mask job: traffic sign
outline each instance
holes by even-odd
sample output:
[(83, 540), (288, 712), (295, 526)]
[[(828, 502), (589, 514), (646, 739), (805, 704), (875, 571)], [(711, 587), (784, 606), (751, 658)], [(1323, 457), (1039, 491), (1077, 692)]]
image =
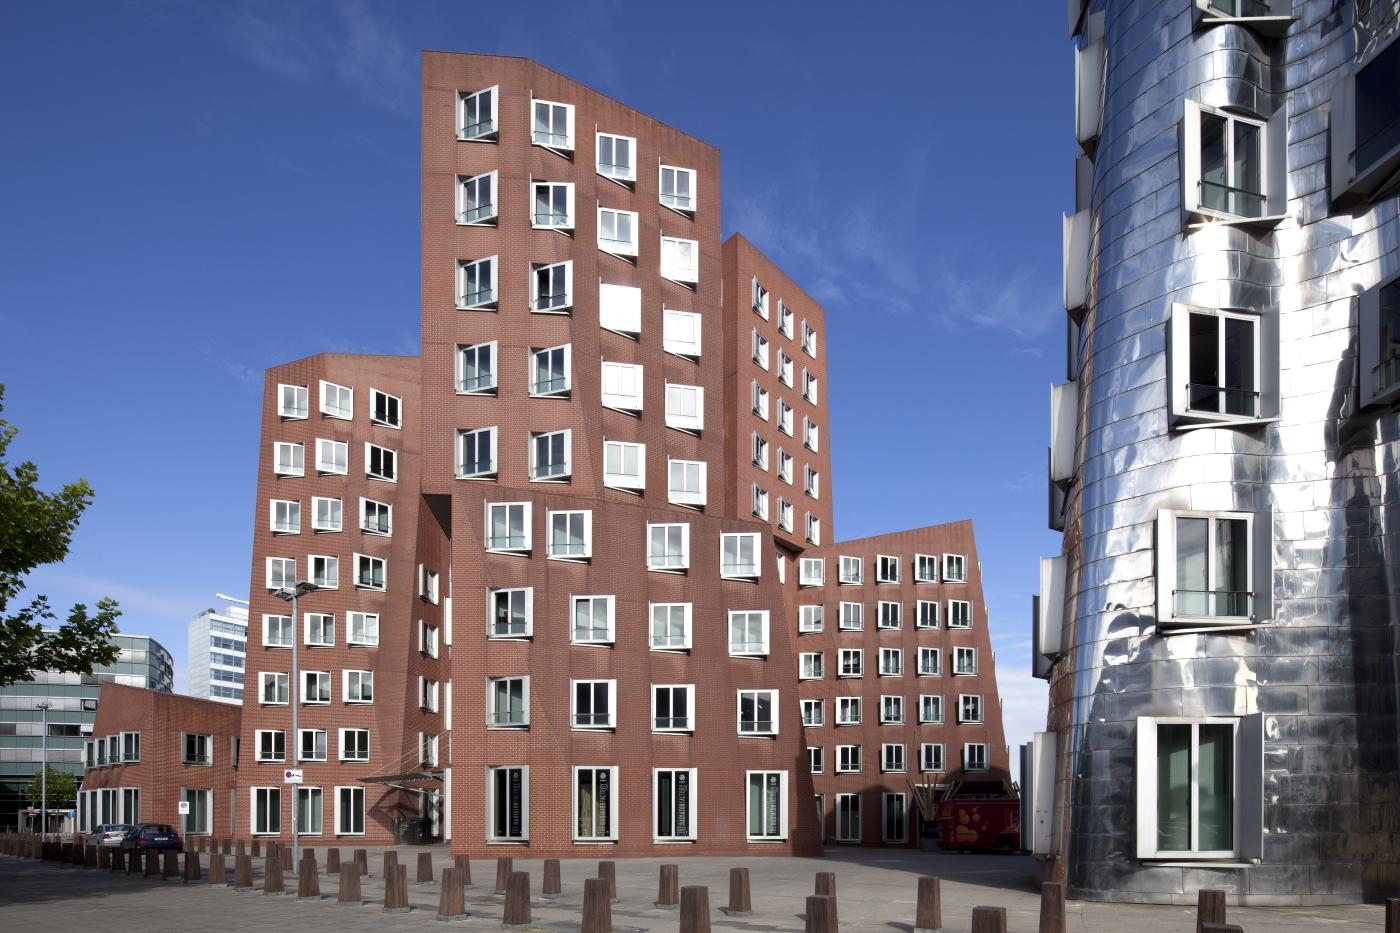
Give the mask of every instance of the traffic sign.
[(284, 783), (289, 784), (299, 784), (303, 783), (303, 771), (299, 768), (289, 768), (284, 770)]
[(188, 815), (190, 811), (190, 806), (189, 801), (183, 800), (178, 802), (178, 811), (179, 815)]

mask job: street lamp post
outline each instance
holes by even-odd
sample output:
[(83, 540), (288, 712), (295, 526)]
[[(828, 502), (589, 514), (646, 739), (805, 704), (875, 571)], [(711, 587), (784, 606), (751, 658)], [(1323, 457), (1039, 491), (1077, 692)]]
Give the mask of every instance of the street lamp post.
[(50, 702), (41, 702), (35, 706), (41, 711), (41, 790), (40, 831), (41, 835), (46, 833), (47, 827), (47, 712), (51, 707)]
[[(319, 587), (308, 581), (296, 581), (293, 585), (276, 590), (273, 595), (291, 603), (291, 627), (292, 641), (291, 670), (289, 686), (289, 704), (291, 708), (291, 732), (287, 744), (292, 749), (291, 760), (293, 769), (299, 764), (298, 700), (299, 681), (298, 646), (300, 639), (297, 617), (297, 602), (299, 597), (315, 591)], [(293, 783), (290, 798), (293, 862), (294, 871), (299, 869), (298, 795), (301, 785)]]

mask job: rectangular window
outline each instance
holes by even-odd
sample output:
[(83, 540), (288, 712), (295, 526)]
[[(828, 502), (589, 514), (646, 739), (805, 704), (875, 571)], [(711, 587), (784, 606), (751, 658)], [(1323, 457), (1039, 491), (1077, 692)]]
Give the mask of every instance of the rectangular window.
[(791, 532), (793, 529), (793, 523), (794, 509), (791, 503), (779, 496), (778, 503), (778, 514), (777, 525), (782, 531)]
[(815, 499), (820, 497), (820, 475), (812, 466), (808, 465), (804, 467), (804, 492)]
[(640, 412), (643, 406), (643, 392), (644, 368), (640, 365), (602, 361), (601, 366), (601, 399), (604, 406), (628, 412)]
[(498, 381), (496, 364), (497, 354), (497, 340), (469, 345), (461, 345), (457, 347), (457, 392), (469, 394), (483, 394), (495, 392), (498, 387)]
[(1232, 512), (1206, 513), (1161, 510), (1158, 520), (1158, 597), (1169, 590), (1169, 598), (1158, 610), (1162, 622), (1208, 623), (1213, 620), (1249, 621), (1254, 618), (1252, 571), (1253, 537), (1253, 514)]
[(899, 695), (881, 695), (880, 724), (902, 724), (905, 720), (904, 697)]
[(861, 721), (861, 698), (848, 696), (836, 698), (836, 725), (859, 725)]
[(919, 647), (918, 662), (918, 676), (941, 676), (941, 648)]
[(348, 443), (318, 438), (316, 442), (316, 468), (319, 473), (325, 474), (344, 475), (348, 473)]
[[(788, 405), (780, 398), (777, 405), (777, 425), (780, 431), (790, 436), (793, 436), (793, 415), (794, 411), (792, 407)], [(788, 479), (790, 482), (790, 474)]]
[(898, 583), (900, 579), (900, 561), (897, 556), (879, 555), (876, 560), (877, 573), (876, 578), (876, 583)]
[(369, 761), (369, 731), (362, 729), (340, 729), (340, 757), (342, 761)]
[(271, 672), (260, 672), (260, 702), (264, 705), (287, 705), (289, 701), (288, 677), (287, 673)]
[(311, 729), (300, 729), (300, 735), (298, 761), (323, 762), (327, 760), (327, 734), (325, 730)]
[(208, 734), (190, 733), (183, 733), (183, 742), (182, 763), (194, 765), (213, 765), (212, 744), (212, 736)]
[(971, 602), (959, 600), (950, 600), (948, 604), (948, 628), (971, 628), (972, 624), (971, 609)]
[(439, 712), (439, 683), (435, 680), (420, 675), (418, 680), (419, 708), (429, 712)]
[(734, 610), (729, 612), (730, 655), (738, 657), (756, 657), (768, 655), (769, 627), (769, 610), (740, 611)]
[(361, 498), (360, 503), (361, 518), (360, 525), (361, 530), (367, 533), (386, 536), (392, 534), (392, 505), (371, 499)]
[(786, 771), (748, 771), (747, 776), (747, 838), (751, 841), (777, 840), (786, 838), (788, 817), (787, 806), (787, 793), (788, 775)]
[(606, 766), (573, 767), (573, 837), (575, 841), (615, 840), (617, 836), (615, 816), (617, 808), (617, 768)]
[(661, 164), (660, 169), (660, 177), (659, 200), (662, 205), (682, 213), (693, 214), (696, 209), (696, 170), (681, 168)]
[(529, 726), (529, 676), (524, 676), (490, 678), (487, 682), (487, 726), (493, 728), (523, 728)]
[(647, 565), (649, 570), (680, 571), (688, 569), (689, 564), (688, 557), (689, 524), (648, 524), (648, 561)]
[(824, 606), (817, 604), (804, 604), (799, 607), (799, 633), (818, 633), (824, 630)]
[(571, 474), (570, 448), (571, 444), (571, 429), (531, 434), (531, 460), (530, 465), (532, 481), (555, 482), (567, 480)]
[(903, 653), (901, 648), (881, 648), (879, 658), (879, 676), (903, 676)]
[(840, 559), (839, 584), (859, 584), (863, 583), (862, 562), (859, 557), (842, 555)]
[(937, 628), (939, 624), (939, 602), (931, 600), (917, 600), (917, 608), (916, 624), (917, 628)]
[(836, 773), (858, 773), (862, 770), (861, 751), (861, 745), (837, 745), (836, 750), (836, 762), (835, 769)]
[(804, 652), (799, 655), (800, 662), (799, 679), (822, 679), (824, 672), (824, 658), (822, 652)]
[(498, 471), (497, 464), (497, 428), (493, 427), (458, 431), (459, 460), (458, 465), (458, 476), (462, 478), (476, 478), (495, 477)]
[(674, 504), (697, 507), (706, 505), (706, 463), (701, 461), (673, 460), (668, 460), (668, 501)]
[(335, 814), (337, 835), (363, 835), (365, 831), (365, 800), (363, 787), (336, 787), (336, 799)]
[(982, 697), (978, 695), (959, 695), (958, 723), (982, 723)]
[(427, 569), (425, 565), (420, 563), (418, 567), (418, 595), (426, 601), (435, 605), (439, 603), (439, 584), (440, 576), (438, 572)]
[(583, 560), (591, 557), (591, 510), (573, 510), (569, 511), (547, 511), (547, 521), (549, 532), (547, 555), (550, 559)]
[(691, 312), (663, 309), (663, 351), (690, 359), (697, 359), (701, 356), (702, 342), (701, 338), (702, 328), (701, 315)]
[(802, 323), (802, 336), (801, 343), (803, 351), (810, 356), (815, 357), (817, 352), (817, 332), (804, 320)]
[(529, 766), (489, 766), (487, 770), (487, 839), (494, 841), (524, 842), (529, 839)]
[(397, 451), (367, 442), (365, 446), (365, 463), (366, 475), (371, 478), (391, 482), (397, 482)]
[(496, 303), (496, 283), (497, 257), (493, 256), (476, 260), (458, 262), (458, 308), (465, 309), (489, 308)]
[(824, 726), (824, 701), (817, 699), (802, 699), (801, 704), (803, 727), (819, 727)]
[(300, 502), (295, 500), (284, 500), (274, 499), (269, 501), (270, 507), (270, 530), (275, 534), (300, 534)]
[(809, 766), (809, 771), (814, 774), (819, 774), (824, 772), (824, 749), (819, 746), (808, 746)]
[(384, 590), (386, 586), (386, 561), (382, 558), (359, 554), (355, 554), (356, 572), (356, 586), (364, 589)]
[(181, 800), (188, 805), (188, 812), (182, 820), (182, 829), (186, 835), (209, 835), (212, 831), (212, 789), (184, 788), (181, 793)]
[(274, 615), (263, 615), (263, 646), (268, 647), (291, 647), (294, 635), (290, 616)]
[(342, 503), (340, 499), (334, 498), (312, 497), (313, 513), (313, 531), (340, 532), (342, 528)]
[(967, 579), (966, 572), (966, 556), (961, 554), (943, 554), (943, 581), (950, 583), (965, 583)]
[(616, 727), (615, 710), (616, 680), (575, 680), (570, 682), (572, 699), (571, 720), (574, 729), (611, 729)]
[(532, 588), (517, 588), (513, 589), (488, 589), (488, 636), (494, 638), (524, 638), (532, 635)]
[(255, 730), (257, 753), (257, 761), (262, 762), (279, 762), (285, 760), (285, 733), (280, 730)]
[[(908, 823), (907, 795), (903, 793), (888, 793), (882, 793), (882, 841), (889, 843), (907, 843)], [(903, 771), (903, 747), (901, 744), (899, 754), (901, 765), (898, 769), (891, 768), (885, 770), (896, 770)]]
[(775, 735), (779, 732), (778, 721), (778, 690), (738, 690), (738, 731), (740, 735)]
[(863, 649), (853, 648), (840, 648), (838, 656), (838, 676), (843, 677), (859, 678), (863, 676)]
[(532, 502), (487, 502), (486, 507), (486, 549), (491, 551), (514, 552), (528, 552), (531, 548)]
[(537, 145), (556, 150), (570, 151), (574, 149), (574, 105), (541, 100), (532, 100), (533, 121), (532, 128), (532, 142)]
[(254, 787), (250, 789), (251, 803), (251, 832), (256, 835), (276, 835), (281, 833), (280, 822), (281, 817), (280, 796), (280, 787)]
[(322, 589), (338, 589), (338, 557), (309, 554), (308, 558), (310, 582)]
[(379, 614), (352, 611), (347, 614), (347, 644), (354, 646), (377, 646), (379, 642)]
[(458, 176), (457, 197), (457, 223), (466, 225), (494, 224), (498, 216), (497, 197), (497, 173), (493, 171), (475, 176)]
[(572, 612), (572, 630), (571, 641), (575, 644), (604, 644), (611, 645), (615, 639), (614, 628), (615, 596), (575, 596), (571, 598)]
[(958, 675), (969, 675), (978, 673), (977, 652), (975, 647), (954, 647), (954, 661), (953, 674)]
[(329, 417), (348, 420), (353, 418), (353, 389), (323, 380), (320, 383), (320, 413)]
[(919, 699), (920, 703), (919, 712), (919, 723), (924, 724), (935, 724), (943, 722), (943, 710), (942, 697), (938, 695), (921, 695)]
[(794, 381), (794, 362), (780, 347), (777, 353), (777, 374), (779, 381), (792, 388)]
[(334, 615), (322, 613), (305, 613), (305, 644), (310, 647), (334, 647)]
[(636, 142), (635, 138), (597, 132), (596, 137), (597, 174), (622, 182), (633, 182), (636, 178)]
[(769, 496), (768, 492), (756, 484), (752, 484), (752, 512), (754, 516), (762, 520), (767, 520), (769, 515)]
[(439, 735), (420, 731), (419, 736), (419, 764), (428, 767), (437, 767), (439, 758)]
[(490, 140), (496, 137), (498, 130), (498, 120), (497, 115), (499, 99), (498, 87), (494, 86), (476, 92), (459, 94), (458, 113), (458, 138), (464, 140)]
[(988, 769), (987, 758), (987, 747), (985, 743), (968, 743), (964, 745), (963, 760), (963, 768), (968, 771), (984, 771)]
[(839, 604), (840, 614), (839, 629), (849, 631), (857, 631), (863, 629), (863, 604), (854, 602), (842, 602)]
[(817, 452), (819, 449), (819, 425), (809, 417), (804, 415), (803, 420), (804, 429), (803, 436), (803, 443), (810, 451)]
[(881, 751), (881, 771), (897, 773), (906, 771), (905, 756), (905, 745), (898, 743), (883, 743)]
[(323, 793), (320, 787), (295, 786), (297, 811), (297, 835), (320, 835), (323, 831)]
[(603, 453), (604, 469), (603, 483), (607, 487), (636, 491), (645, 489), (645, 444), (605, 440)]
[(806, 586), (824, 586), (824, 558), (801, 558), (799, 568), (799, 585)]
[(363, 704), (372, 703), (374, 698), (374, 672), (370, 670), (346, 670), (342, 672), (343, 688), (343, 701), (348, 704)]
[(418, 622), (419, 642), (418, 646), (421, 654), (428, 657), (435, 658), (439, 657), (440, 634), (438, 626), (430, 624), (421, 619)]
[(697, 769), (653, 769), (653, 832), (655, 840), (692, 840), (696, 838), (698, 793), (697, 787)]
[(936, 583), (938, 579), (938, 559), (936, 555), (916, 554), (914, 562), (914, 583)]
[(945, 746), (941, 743), (921, 743), (920, 748), (920, 770), (926, 772), (941, 772), (946, 769), (945, 756)]
[(694, 689), (693, 685), (652, 685), (652, 730), (656, 732), (689, 732), (693, 730)]
[(792, 339), (794, 335), (794, 315), (791, 309), (787, 307), (783, 301), (779, 298), (778, 307), (778, 329), (787, 339)]
[(803, 370), (803, 397), (809, 402), (814, 405), (819, 404), (819, 379), (805, 368)]
[(1143, 858), (1226, 858), (1253, 853), (1260, 830), (1259, 772), (1251, 769), (1262, 760), (1262, 733), (1257, 715), (1240, 719), (1210, 718), (1197, 720), (1138, 717), (1137, 724), (1136, 776), (1138, 855)]
[(531, 311), (539, 313), (565, 313), (572, 307), (572, 260), (558, 263), (546, 264), (534, 264), (531, 268)]
[(688, 432), (701, 432), (704, 426), (704, 392), (703, 387), (669, 383), (665, 383), (666, 400), (665, 423), (669, 427)]
[(692, 240), (663, 236), (661, 237), (660, 274), (665, 278), (685, 284), (697, 284), (699, 279), (699, 252), (698, 241)]
[(1178, 421), (1224, 421), (1261, 418), (1266, 414), (1262, 405), (1261, 316), (1254, 314), (1174, 304), (1169, 329), (1169, 367), (1171, 371), (1172, 415)]
[(327, 672), (303, 671), (301, 703), (305, 705), (320, 705), (329, 704), (331, 699), (330, 674)]
[(758, 555), (762, 537), (756, 533), (721, 533), (721, 559), (720, 574), (723, 578), (746, 579), (756, 579), (761, 575)]
[(274, 442), (274, 474), (281, 476), (304, 476), (304, 449), (302, 444), (282, 442)]
[(861, 842), (861, 798), (859, 794), (853, 793), (836, 794), (836, 839), (840, 842)]
[(634, 338), (641, 334), (641, 288), (600, 282), (598, 298), (599, 318), (600, 327)]
[(757, 466), (764, 470), (768, 469), (769, 446), (769, 442), (756, 432), (752, 433), (752, 462)]
[(279, 416), (284, 419), (306, 419), (308, 415), (309, 400), (307, 387), (299, 385), (279, 384), (278, 388), (279, 408)]
[(767, 339), (755, 328), (752, 332), (752, 359), (765, 371), (769, 369), (769, 345)]
[(534, 182), (532, 186), (532, 226), (537, 229), (553, 229), (572, 230), (574, 226), (574, 187), (572, 183)]
[(805, 518), (805, 537), (808, 543), (815, 545), (820, 545), (821, 541), (821, 520), (810, 512), (807, 512)]
[(769, 392), (755, 378), (752, 382), (751, 394), (752, 400), (751, 405), (753, 413), (766, 421), (769, 416)]
[(597, 219), (598, 229), (598, 249), (618, 256), (634, 257), (638, 255), (638, 214), (634, 212), (606, 208), (599, 206)]
[(878, 611), (877, 627), (881, 629), (897, 629), (902, 627), (902, 604), (888, 601), (879, 601), (877, 605)]
[(649, 645), (652, 650), (687, 650), (691, 647), (692, 603), (652, 603), (649, 608), (650, 622), (650, 638)]
[(1185, 104), (1183, 132), (1183, 183), (1186, 213), (1190, 216), (1224, 220), (1276, 221), (1285, 211), (1280, 183), (1283, 172), (1282, 122), (1252, 119), (1235, 113), (1218, 110), (1187, 100)]

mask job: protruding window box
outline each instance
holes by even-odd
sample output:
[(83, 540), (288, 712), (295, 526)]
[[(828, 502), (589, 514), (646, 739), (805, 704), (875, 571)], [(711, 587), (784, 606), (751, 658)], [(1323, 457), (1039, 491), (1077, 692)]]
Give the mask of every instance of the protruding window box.
[(1272, 561), (1271, 522), (1269, 513), (1184, 511), (1163, 508), (1157, 515), (1157, 601), (1158, 627), (1164, 632), (1203, 631), (1254, 627), (1268, 621), (1272, 611)]
[(1175, 429), (1228, 425), (1251, 426), (1276, 420), (1279, 412), (1278, 348), (1277, 315), (1234, 309), (1212, 309), (1174, 303), (1169, 326), (1168, 369), (1171, 421)]
[(1335, 204), (1355, 201), (1374, 202), (1395, 194), (1400, 188), (1400, 78), (1400, 43), (1393, 36), (1387, 44), (1366, 54), (1353, 71), (1338, 81), (1333, 92), (1330, 109), (1330, 148), (1331, 152), (1330, 197)]
[(1183, 121), (1181, 145), (1184, 223), (1187, 228), (1209, 223), (1226, 223), (1272, 229), (1286, 217), (1285, 109), (1281, 107), (1270, 119), (1209, 107), (1187, 99)]
[(1291, 12), (1291, 0), (1195, 0), (1195, 22), (1198, 29), (1228, 24), (1240, 25), (1250, 29), (1260, 35), (1271, 38), (1283, 38), (1295, 18)]

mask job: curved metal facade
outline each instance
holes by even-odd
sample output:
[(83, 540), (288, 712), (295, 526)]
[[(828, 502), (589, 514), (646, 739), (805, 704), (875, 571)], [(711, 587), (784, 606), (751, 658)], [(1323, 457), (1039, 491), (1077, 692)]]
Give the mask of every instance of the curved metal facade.
[[(1393, 408), (1360, 408), (1357, 397), (1358, 297), (1400, 273), (1400, 227), (1395, 196), (1340, 207), (1329, 193), (1329, 116), (1337, 87), (1400, 18), (1394, 3), (1302, 2), (1272, 4), (1293, 17), (1275, 37), (1255, 26), (1204, 21), (1194, 0), (1094, 0), (1082, 20), (1101, 28), (1104, 46), (1102, 123), (1080, 191), (1088, 222), (1087, 289), (1069, 374), (1078, 384), (1071, 476), (1061, 486), (1065, 581), (1061, 650), (1051, 668), (1049, 728), (1057, 745), (1050, 870), (1077, 898), (1166, 902), (1192, 900), (1199, 887), (1224, 887), (1241, 904), (1341, 903), (1397, 893), (1400, 882), (1400, 756), (1397, 752), (1396, 580), (1400, 557), (1390, 524), (1400, 503), (1400, 419)], [(1146, 858), (1139, 848), (1141, 796), (1150, 776), (1140, 767), (1142, 717), (1222, 717), (1243, 723), (1253, 715), (1262, 726), (1262, 767), (1235, 759), (1236, 852), (1232, 858)], [(1277, 224), (1193, 223), (1182, 207), (1190, 195), (1187, 101), (1267, 120), (1281, 114), (1286, 160), (1286, 209)], [(1167, 631), (1162, 623), (1162, 510), (1244, 513), (1254, 517), (1254, 610), (1250, 624)], [(1234, 425), (1186, 425), (1172, 415), (1171, 316), (1183, 306), (1246, 310), (1259, 317), (1260, 365), (1276, 373), (1275, 402), (1264, 401), (1257, 420)], [(1260, 808), (1259, 850), (1241, 843), (1250, 805)]]

